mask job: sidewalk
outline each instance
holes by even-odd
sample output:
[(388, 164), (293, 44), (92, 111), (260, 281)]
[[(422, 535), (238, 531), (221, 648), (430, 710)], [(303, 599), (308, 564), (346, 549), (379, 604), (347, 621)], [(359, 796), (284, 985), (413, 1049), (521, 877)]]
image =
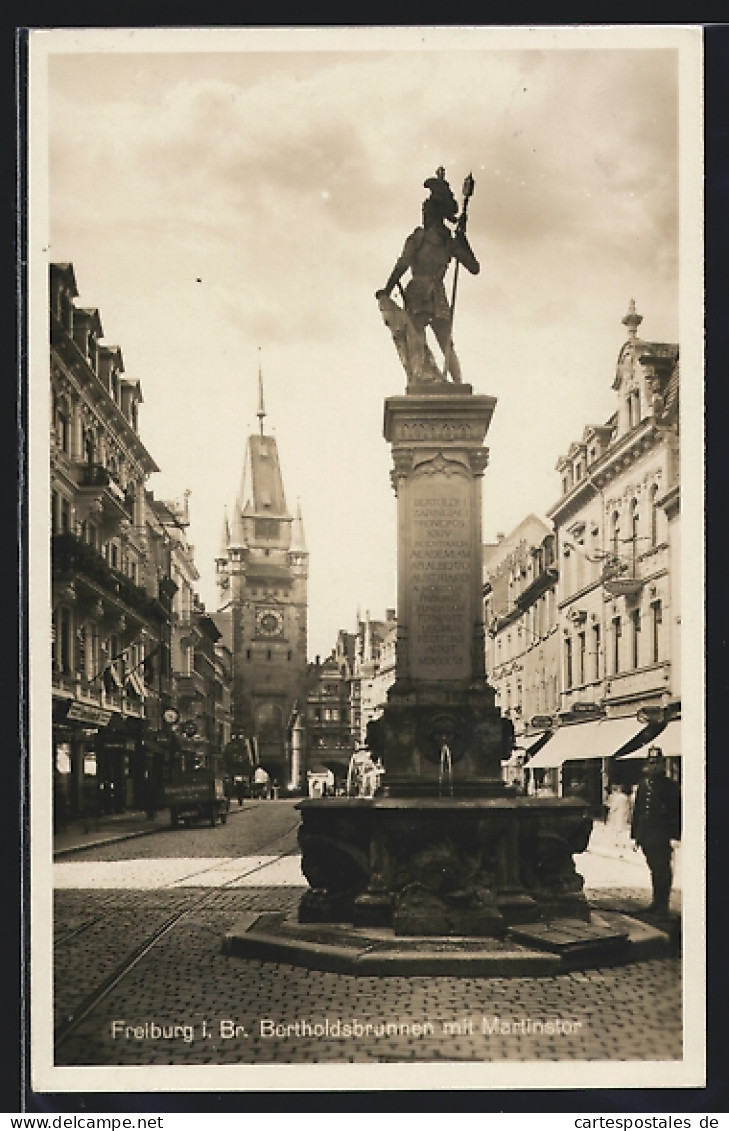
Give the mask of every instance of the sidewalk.
[[(616, 844), (613, 831), (600, 820), (595, 820), (586, 853), (594, 857), (602, 857), (622, 861), (627, 865), (632, 864), (641, 864), (647, 870), (643, 853), (639, 850), (635, 851), (633, 842), (626, 836), (625, 843), (621, 845)], [(681, 888), (681, 848), (680, 844), (674, 849), (673, 858), (673, 886), (676, 890)]]
[(53, 840), (53, 852), (54, 858), (83, 848), (94, 847), (150, 834), (171, 826), (169, 808), (158, 811), (152, 819), (143, 811), (134, 810), (118, 814), (76, 819), (68, 822), (64, 828), (55, 832)]

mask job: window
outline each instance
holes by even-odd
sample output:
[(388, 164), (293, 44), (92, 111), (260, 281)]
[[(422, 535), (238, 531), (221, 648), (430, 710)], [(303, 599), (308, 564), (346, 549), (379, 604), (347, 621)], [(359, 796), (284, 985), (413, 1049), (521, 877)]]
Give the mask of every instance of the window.
[(638, 553), (639, 531), (639, 513), (637, 500), (633, 499), (631, 505), (631, 536), (633, 564), (635, 567), (636, 558)]
[(565, 640), (565, 684), (568, 689), (572, 687), (573, 683), (573, 667), (572, 662), (573, 658), (572, 653), (572, 639), (568, 636)]
[(654, 664), (660, 662), (660, 641), (662, 618), (662, 602), (659, 599), (651, 604), (651, 659)]
[(641, 417), (640, 394), (639, 389), (634, 389), (628, 396), (627, 401), (628, 409), (629, 427), (634, 429), (640, 422)]
[(613, 630), (613, 672), (617, 675), (620, 671), (620, 641), (622, 633), (621, 618), (618, 616), (612, 620)]
[(586, 633), (583, 631), (578, 634), (578, 679), (580, 684), (584, 684), (586, 680), (585, 662), (586, 652)]
[(53, 648), (53, 658), (56, 669), (67, 674), (71, 669), (71, 634), (70, 613), (67, 607), (61, 606), (54, 617)]
[(600, 660), (601, 638), (601, 626), (597, 623), (593, 628), (594, 658), (594, 676), (595, 680), (599, 680), (600, 676)]
[(56, 413), (56, 440), (59, 448), (65, 453), (69, 453), (69, 438), (70, 434), (68, 417), (65, 411), (59, 407)]
[(631, 613), (632, 635), (632, 651), (631, 656), (633, 668), (638, 668), (640, 659), (640, 649), (639, 645), (641, 626), (640, 610), (636, 609)]
[(619, 557), (620, 547), (620, 516), (618, 511), (614, 511), (612, 518), (612, 552), (614, 557)]
[(655, 483), (651, 488), (650, 493), (650, 502), (651, 512), (650, 516), (651, 526), (650, 538), (652, 547), (656, 547), (658, 540), (658, 509), (657, 505), (658, 487)]

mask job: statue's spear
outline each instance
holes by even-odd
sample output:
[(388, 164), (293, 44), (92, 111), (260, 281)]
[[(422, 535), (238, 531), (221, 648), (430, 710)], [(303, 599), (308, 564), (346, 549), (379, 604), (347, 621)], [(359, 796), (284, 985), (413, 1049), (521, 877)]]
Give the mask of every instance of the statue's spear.
[[(457, 291), (459, 269), (460, 263), (456, 258), (453, 281), (450, 309), (450, 320), (448, 346), (445, 356), (443, 378), (447, 378), (448, 366), (452, 349), (452, 334)], [(471, 172), (464, 179), (462, 190), (463, 194), (463, 203), (461, 212), (457, 222), (456, 230), (465, 235), (467, 223), (468, 204), (475, 188), (475, 182)]]

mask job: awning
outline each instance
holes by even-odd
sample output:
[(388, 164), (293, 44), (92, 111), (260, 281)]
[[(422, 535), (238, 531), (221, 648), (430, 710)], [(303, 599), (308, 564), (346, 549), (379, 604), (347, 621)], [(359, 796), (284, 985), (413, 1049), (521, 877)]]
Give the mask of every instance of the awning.
[(569, 724), (558, 728), (544, 747), (528, 763), (531, 768), (554, 768), (566, 761), (583, 760), (610, 757), (634, 738), (643, 729), (634, 716), (629, 718), (595, 721), (579, 724)]
[(601, 724), (593, 721), (588, 723), (559, 726), (544, 746), (528, 763), (529, 769), (554, 768), (569, 760), (576, 760), (592, 756), (593, 743), (598, 728)]
[[(549, 729), (527, 736), (521, 736), (515, 750), (523, 752), (523, 760), (522, 764), (531, 766), (536, 755), (548, 741), (552, 733)], [(511, 757), (505, 765), (513, 763)]]
[[(682, 755), (682, 742), (681, 719), (674, 719), (669, 722), (664, 729), (651, 739), (651, 743), (660, 747), (665, 757), (677, 757)], [(641, 748), (623, 756), (620, 760), (635, 759), (646, 759), (647, 751)]]

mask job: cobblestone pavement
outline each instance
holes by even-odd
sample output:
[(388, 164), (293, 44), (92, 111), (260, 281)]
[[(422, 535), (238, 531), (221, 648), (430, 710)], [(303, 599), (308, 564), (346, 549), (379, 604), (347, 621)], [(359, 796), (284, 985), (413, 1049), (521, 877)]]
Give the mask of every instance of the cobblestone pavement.
[[(66, 855), (54, 865), (54, 1019), (57, 1026), (81, 1011), (86, 998), (160, 930), (170, 927), (132, 969), (56, 1048), (58, 1066), (279, 1065), (371, 1063), (681, 1060), (682, 1051), (680, 957), (539, 978), (361, 977), (306, 970), (295, 966), (223, 956), (221, 949), (225, 932), (247, 912), (294, 911), (302, 890), (296, 847), (298, 815), (290, 802), (263, 803), (233, 809), (227, 826), (162, 832)], [(598, 828), (589, 850), (578, 861), (592, 906), (641, 916), (648, 900), (649, 876), (641, 854), (617, 852)], [(264, 867), (232, 886), (231, 878), (258, 861), (275, 859), (280, 853), (293, 853), (271, 872)], [(673, 910), (680, 911), (680, 891), (673, 892)]]

